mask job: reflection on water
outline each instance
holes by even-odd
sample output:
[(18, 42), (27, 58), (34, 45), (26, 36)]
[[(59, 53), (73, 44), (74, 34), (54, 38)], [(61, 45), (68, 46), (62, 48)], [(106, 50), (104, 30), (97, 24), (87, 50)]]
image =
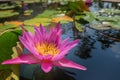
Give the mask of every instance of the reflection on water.
[(93, 57), (90, 55), (92, 49), (96, 48), (94, 46), (95, 41), (96, 42), (94, 38), (92, 37), (94, 36), (90, 36), (92, 35), (88, 33), (87, 27), (86, 25), (83, 33), (80, 33), (84, 35), (81, 35), (80, 42), (80, 43), (77, 47), (77, 51), (74, 53), (77, 55), (81, 58), (85, 59)]
[(120, 41), (120, 31), (118, 30), (106, 30), (104, 31), (100, 31), (98, 32), (97, 30), (96, 35), (98, 36), (97, 39), (100, 43), (101, 41), (101, 48), (104, 49), (111, 47), (111, 45), (118, 41)]
[(76, 74), (73, 72), (72, 72), (58, 68), (55, 68), (54, 66), (53, 70), (48, 73), (44, 73), (41, 69), (40, 71), (40, 67), (37, 67), (35, 71), (34, 70), (33, 79), (31, 80), (75, 80), (74, 77), (71, 77)]
[(120, 58), (120, 48), (120, 43), (115, 43), (118, 44), (119, 44), (119, 45), (115, 46), (117, 45), (113, 45), (111, 49), (113, 53), (114, 52), (115, 53), (115, 57), (118, 58)]

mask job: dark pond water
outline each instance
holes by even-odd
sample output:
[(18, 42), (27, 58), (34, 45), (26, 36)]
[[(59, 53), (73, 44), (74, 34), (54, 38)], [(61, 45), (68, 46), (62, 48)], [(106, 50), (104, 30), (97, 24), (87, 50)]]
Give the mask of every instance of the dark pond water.
[[(69, 52), (69, 53), (66, 57), (71, 60), (79, 64), (83, 65), (87, 67), (87, 69), (86, 71), (76, 70), (78, 69), (64, 68), (60, 68), (54, 67), (51, 72), (47, 73), (42, 72), (39, 65), (21, 65), (21, 80), (120, 80), (120, 42), (116, 39), (119, 38), (120, 38), (120, 31), (113, 30), (99, 31), (89, 28), (89, 25), (85, 25), (84, 27), (86, 27), (86, 31), (83, 33), (78, 33), (78, 35), (73, 36), (74, 31), (72, 29), (72, 23), (68, 23), (70, 24), (63, 24), (62, 23), (61, 28), (63, 28), (63, 33), (62, 38), (64, 39), (68, 37), (70, 37), (72, 41), (73, 40), (77, 38), (81, 39), (80, 40), (79, 44)], [(92, 11), (93, 9), (94, 11), (99, 9), (99, 7), (96, 7), (96, 9), (92, 7), (91, 6)], [(115, 38), (107, 37), (105, 36), (105, 35), (114, 37)]]

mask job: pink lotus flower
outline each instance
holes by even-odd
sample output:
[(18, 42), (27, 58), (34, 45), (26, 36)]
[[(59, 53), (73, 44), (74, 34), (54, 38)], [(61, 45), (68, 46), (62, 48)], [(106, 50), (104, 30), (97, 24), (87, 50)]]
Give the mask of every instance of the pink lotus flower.
[(85, 3), (89, 8), (92, 4), (91, 0), (86, 0)]
[(86, 70), (86, 68), (85, 67), (75, 63), (65, 58), (65, 56), (68, 52), (70, 50), (74, 47), (76, 46), (79, 41), (80, 40), (76, 40), (69, 42), (70, 39), (68, 38), (64, 40), (61, 39), (61, 34), (62, 30), (60, 28), (60, 23), (58, 23), (55, 28), (53, 28), (48, 32), (41, 24), (40, 27), (35, 27), (35, 33), (33, 34), (29, 32), (25, 32), (24, 28), (22, 29), (23, 33), (22, 36), (19, 37), (19, 39), (23, 45), (24, 45), (26, 49), (27, 48), (30, 53), (26, 54), (24, 54), (21, 56), (20, 56), (17, 58), (12, 59), (4, 61), (2, 64), (22, 64), (20, 63), (27, 64), (41, 64), (41, 67), (43, 71), (47, 73), (48, 72), (51, 70), (53, 65), (56, 66), (58, 66), (73, 68), (84, 70)]

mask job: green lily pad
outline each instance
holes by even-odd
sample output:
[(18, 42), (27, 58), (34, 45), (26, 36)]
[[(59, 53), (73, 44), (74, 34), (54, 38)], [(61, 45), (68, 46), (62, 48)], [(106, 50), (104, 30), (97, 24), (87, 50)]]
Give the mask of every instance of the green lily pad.
[(84, 13), (86, 16), (82, 18), (85, 20), (89, 22), (91, 22), (95, 20), (94, 13), (84, 11)]
[(47, 18), (32, 18), (34, 19), (25, 20), (24, 23), (26, 25), (30, 25), (34, 26), (35, 25), (39, 26), (41, 24), (44, 26), (46, 26), (50, 24), (51, 23), (51, 19)]
[[(0, 63), (7, 59), (10, 59), (11, 57), (12, 52), (13, 54), (12, 50), (12, 47), (16, 45), (16, 43), (18, 40), (18, 35), (19, 35), (21, 31), (17, 30), (15, 31), (8, 32), (10, 31), (3, 33), (5, 34), (1, 34), (0, 37)], [(11, 67), (8, 65), (0, 65), (0, 70), (4, 69), (8, 69)]]
[(111, 8), (109, 9), (102, 9), (98, 12), (109, 14), (120, 14), (120, 10), (118, 9)]
[(32, 14), (33, 12), (33, 10), (26, 10), (25, 12), (24, 10), (24, 15), (28, 16)]
[(10, 10), (6, 11), (0, 11), (0, 18), (5, 18), (15, 16), (20, 14), (18, 12), (14, 12)]
[(111, 27), (115, 29), (120, 30), (120, 21), (116, 22), (110, 22)]
[(76, 29), (80, 31), (81, 32), (83, 32), (83, 29), (81, 24), (77, 22), (75, 22), (75, 25)]
[(5, 3), (0, 5), (0, 10), (12, 9), (15, 8), (15, 5), (9, 5)]
[(12, 29), (12, 30), (17, 28), (21, 26), (20, 25), (23, 23), (21, 22), (5, 22), (0, 28), (0, 35), (2, 32), (6, 32), (7, 29), (8, 31)]
[[(17, 42), (17, 46), (15, 46), (12, 48), (13, 52), (12, 56), (11, 54), (12, 58), (15, 58), (23, 54), (23, 49), (24, 49), (23, 45), (19, 42)], [(10, 76), (8, 76), (16, 80), (19, 80), (20, 74), (20, 64), (16, 65), (11, 65), (12, 72)]]
[(112, 21), (110, 22), (115, 21), (113, 22), (120, 20), (120, 16), (114, 16), (116, 17), (111, 16), (107, 16), (109, 17), (105, 16), (107, 17), (103, 16), (96, 16), (95, 18), (99, 20), (100, 21)]
[(106, 30), (110, 29), (110, 27), (104, 26), (102, 23), (96, 22), (95, 23), (91, 23), (90, 27), (97, 30)]
[(41, 14), (37, 15), (36, 18), (52, 18), (56, 16), (58, 12), (54, 10), (46, 10)]
[(76, 15), (75, 18), (75, 20), (79, 20), (85, 17), (85, 15)]

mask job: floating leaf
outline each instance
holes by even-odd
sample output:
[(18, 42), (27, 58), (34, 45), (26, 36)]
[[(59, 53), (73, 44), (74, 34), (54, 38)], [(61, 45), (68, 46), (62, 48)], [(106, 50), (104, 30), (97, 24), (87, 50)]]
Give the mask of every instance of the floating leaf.
[[(12, 47), (16, 45), (16, 43), (18, 40), (18, 36), (20, 32), (21, 31), (10, 31), (12, 32), (7, 32), (1, 35), (0, 36), (0, 64), (3, 60), (8, 59), (11, 57), (10, 55), (12, 54)], [(0, 65), (0, 71), (2, 68), (6, 68), (8, 67), (4, 65)]]
[(102, 13), (106, 14), (104, 13), (109, 14), (120, 14), (120, 10), (118, 9), (111, 8), (109, 9), (102, 9), (98, 12)]
[(37, 17), (36, 15), (36, 18), (51, 18), (55, 17), (58, 12), (54, 10), (46, 10), (41, 14), (40, 13)]
[(85, 15), (76, 15), (75, 18), (77, 20), (79, 20), (85, 17)]
[(52, 22), (56, 22), (55, 23), (59, 22), (63, 23), (65, 22), (62, 21), (66, 21), (65, 24), (66, 23), (74, 21), (73, 20), (71, 17), (67, 16), (59, 16), (61, 17), (52, 18)]
[(26, 16), (32, 15), (30, 14), (33, 13), (33, 10), (25, 10), (24, 13), (25, 17)]
[(51, 20), (52, 19), (46, 18), (32, 18), (34, 19), (25, 20), (24, 23), (26, 25), (33, 25), (31, 26), (35, 25), (39, 26), (40, 24), (40, 23), (45, 26), (50, 24)]
[(1, 4), (0, 6), (0, 10), (12, 9), (16, 7), (15, 5), (10, 5), (3, 3), (5, 4)]
[(8, 21), (3, 24), (8, 25), (15, 25), (12, 27), (18, 27), (24, 23), (20, 21)]
[(10, 22), (5, 22), (2, 26), (1, 24), (0, 30), (0, 34), (5, 31), (8, 30), (13, 29), (17, 29), (15, 28), (21, 27), (19, 26), (23, 24), (23, 22), (17, 21), (8, 21)]
[[(18, 35), (22, 32), (18, 30), (15, 31), (5, 32), (5, 33), (0, 35), (0, 63), (7, 59), (10, 59), (13, 52), (12, 51), (12, 47), (16, 45), (16, 43), (18, 40)], [(11, 75), (11, 70), (12, 72), (11, 67), (10, 65), (0, 65), (0, 80), (10, 80), (10, 77), (7, 77)], [(2, 72), (2, 76), (1, 74)]]
[(113, 22), (120, 20), (120, 16), (114, 16), (116, 17), (112, 16), (96, 16), (95, 18), (99, 20), (100, 21), (111, 21), (109, 22), (115, 21)]
[(2, 25), (4, 24), (0, 23), (0, 27), (4, 26)]
[(0, 27), (0, 34), (5, 33), (3, 32), (10, 31), (7, 29), (15, 28), (13, 24), (9, 25), (4, 25)]
[(14, 12), (11, 10), (7, 10), (9, 11), (0, 11), (0, 18), (5, 18), (18, 15), (20, 14), (18, 12)]
[(75, 26), (77, 29), (78, 30), (81, 32), (83, 31), (82, 25), (80, 23), (76, 22), (75, 21)]
[[(22, 55), (23, 51), (23, 45), (19, 42), (17, 42), (17, 46), (16, 46), (12, 48), (13, 52), (12, 56), (11, 54), (12, 58), (15, 58), (21, 55)], [(20, 72), (20, 65), (11, 65), (12, 72), (10, 76), (9, 75), (9, 79), (11, 76), (11, 79), (14, 78), (12, 79), (19, 80)]]
[(95, 20), (94, 14), (90, 12), (86, 12), (85, 10), (84, 14), (87, 16), (83, 17), (83, 19), (89, 22), (91, 22)]
[[(25, 29), (33, 33), (34, 33), (34, 26), (24, 26)], [(39, 23), (39, 25), (40, 25), (40, 24)]]
[(120, 21), (116, 22), (110, 22), (110, 24), (112, 28), (120, 30)]
[(111, 28), (106, 26), (105, 26), (102, 24), (98, 22), (94, 22), (96, 23), (91, 23), (90, 27), (97, 30), (107, 30)]
[(72, 18), (68, 16), (65, 16), (55, 17), (61, 14), (58, 14), (58, 11), (52, 10), (46, 10), (41, 14), (37, 15), (35, 18), (27, 20), (24, 21), (24, 24), (28, 26), (28, 25), (32, 26), (35, 25), (39, 26), (41, 22), (42, 24), (42, 25), (46, 26), (50, 24), (52, 23), (50, 22), (55, 22), (55, 23), (60, 21), (62, 23), (67, 23), (71, 21), (73, 21), (73, 19)]

